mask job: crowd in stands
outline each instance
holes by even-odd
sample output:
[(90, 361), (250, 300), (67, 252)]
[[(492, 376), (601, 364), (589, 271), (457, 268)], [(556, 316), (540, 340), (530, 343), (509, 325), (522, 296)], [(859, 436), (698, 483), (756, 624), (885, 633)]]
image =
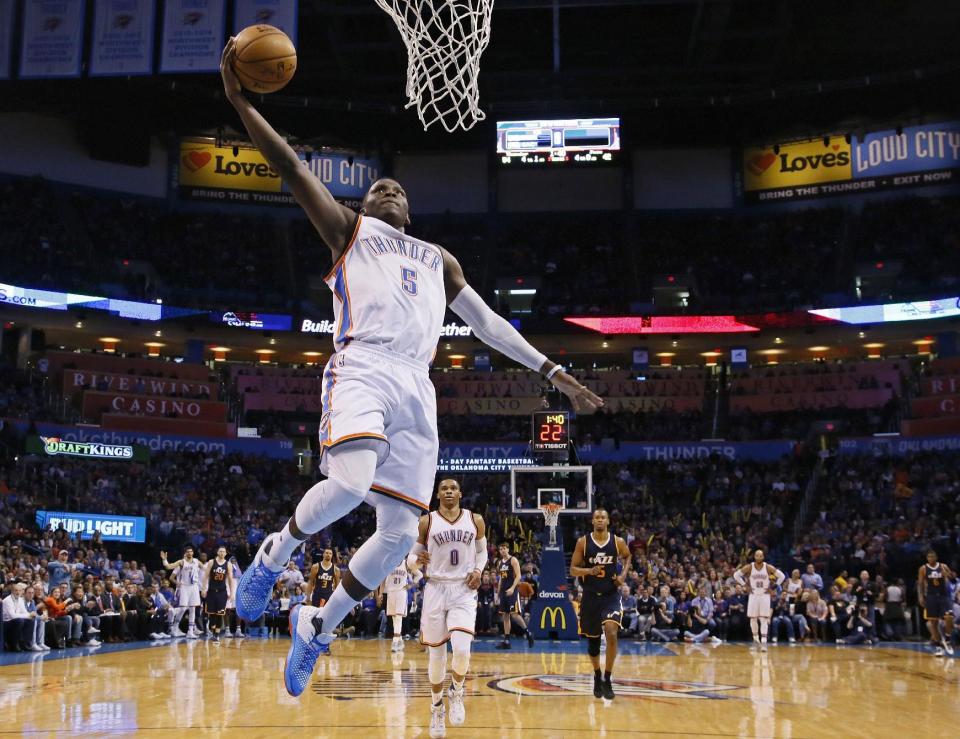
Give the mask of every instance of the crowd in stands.
[[(950, 259), (956, 250), (958, 235), (956, 198), (909, 198), (866, 205), (859, 211), (831, 208), (752, 214), (723, 213), (663, 216), (628, 213), (523, 214), (484, 219), (452, 215), (417, 217), (413, 202), (414, 234), (444, 245), (458, 256), (472, 285), (492, 299), (500, 280), (524, 279), (538, 289), (533, 306), (534, 317), (623, 312), (644, 305), (643, 312), (783, 310), (827, 302), (848, 305), (859, 301), (854, 285), (857, 263), (898, 260), (901, 271), (880, 297), (935, 297), (958, 284)], [(276, 220), (242, 214), (171, 211), (165, 202), (53, 186), (40, 179), (18, 179), (4, 185), (0, 217), (0, 249), (13, 257), (4, 264), (6, 278), (28, 285), (147, 300), (158, 298), (177, 306), (296, 310), (314, 299), (308, 275), (322, 275), (329, 265), (329, 254), (305, 219), (283, 212)], [(689, 292), (686, 307), (657, 307), (652, 290), (667, 275)], [(329, 314), (326, 300), (310, 307)]]

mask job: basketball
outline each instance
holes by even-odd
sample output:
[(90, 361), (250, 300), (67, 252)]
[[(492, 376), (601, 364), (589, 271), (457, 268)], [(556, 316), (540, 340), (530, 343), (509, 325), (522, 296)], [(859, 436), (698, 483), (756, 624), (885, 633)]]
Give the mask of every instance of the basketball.
[(291, 39), (280, 29), (267, 25), (253, 25), (245, 28), (237, 35), (236, 40), (234, 69), (242, 86), (251, 92), (262, 93), (271, 93), (281, 89), (289, 83), (295, 73), (297, 65), (297, 53)]
[(532, 585), (527, 582), (521, 582), (517, 587), (520, 596), (524, 598), (529, 598), (534, 594), (534, 589)]

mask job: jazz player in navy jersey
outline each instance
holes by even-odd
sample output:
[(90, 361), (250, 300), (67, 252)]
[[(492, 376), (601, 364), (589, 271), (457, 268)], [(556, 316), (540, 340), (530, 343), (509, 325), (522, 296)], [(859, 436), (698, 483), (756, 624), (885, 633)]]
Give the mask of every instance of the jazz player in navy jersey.
[[(587, 638), (589, 655), (594, 671), (594, 697), (611, 700), (615, 697), (611, 677), (617, 654), (617, 636), (622, 621), (623, 609), (619, 592), (631, 567), (631, 555), (625, 541), (611, 532), (609, 514), (604, 508), (597, 508), (592, 515), (593, 529), (591, 533), (578, 539), (571, 561), (570, 576), (580, 578), (583, 593), (579, 613), (581, 635)], [(607, 644), (605, 668), (601, 679), (600, 661), (601, 635), (605, 635)]]
[[(919, 605), (924, 609), (924, 615), (935, 651), (935, 656), (943, 656), (944, 651), (951, 656), (954, 651), (951, 641), (954, 624), (954, 616), (948, 588), (948, 581), (952, 580), (955, 576), (948, 566), (939, 562), (937, 553), (931, 549), (927, 554), (927, 562), (919, 568), (917, 585)], [(944, 621), (941, 632), (940, 620)]]
[(201, 579), (201, 591), (205, 598), (205, 610), (207, 614), (214, 644), (220, 644), (220, 633), (223, 628), (229, 591), (234, 587), (232, 569), (226, 557), (227, 553), (226, 548), (221, 546), (217, 550), (215, 558), (209, 561), (204, 568)]
[(499, 601), (498, 610), (502, 617), (503, 633), (503, 641), (497, 645), (496, 649), (510, 649), (511, 645), (509, 639), (513, 626), (519, 635), (526, 636), (529, 646), (533, 647), (534, 639), (521, 614), (520, 596), (517, 590), (521, 580), (521, 573), (519, 561), (509, 553), (510, 547), (507, 542), (501, 542), (498, 547), (499, 557), (497, 561), (496, 573), (499, 581)]
[[(340, 580), (340, 570), (333, 560), (333, 549), (327, 548), (323, 552), (321, 561), (313, 564), (310, 571), (307, 586), (307, 600), (314, 607), (319, 608), (326, 604)], [(320, 650), (321, 654), (330, 655), (329, 644), (323, 644)]]
[(458, 262), (447, 250), (406, 233), (410, 220), (406, 193), (400, 184), (388, 178), (375, 181), (364, 198), (361, 214), (341, 205), (246, 98), (234, 70), (235, 40), (231, 38), (223, 52), (220, 69), (226, 98), (236, 110), (253, 143), (303, 209), (334, 260), (325, 281), (333, 293), (335, 319), (334, 352), (323, 371), (320, 470), (328, 477), (306, 492), (283, 529), (267, 536), (237, 586), (237, 614), (251, 622), (262, 616), (275, 583), (295, 549), (315, 533), (341, 519), (364, 501), (377, 508), (377, 531), (356, 551), (339, 585), (322, 608), (301, 604), (290, 610), (292, 641), (284, 670), (285, 685), (290, 695), (299, 696), (308, 684), (323, 644), (329, 644), (340, 621), (408, 555), (417, 538), (419, 516), (430, 509), (438, 448), (436, 393), (428, 375), (447, 307), (467, 323), (481, 340), (517, 363), (540, 373), (570, 399), (575, 412), (589, 412), (603, 405), (600, 398), (532, 346), (468, 285)]

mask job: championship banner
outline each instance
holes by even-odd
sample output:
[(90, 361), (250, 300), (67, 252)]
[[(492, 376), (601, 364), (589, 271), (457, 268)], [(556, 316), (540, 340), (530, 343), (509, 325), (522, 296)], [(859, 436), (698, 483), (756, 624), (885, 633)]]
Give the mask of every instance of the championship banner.
[(15, 0), (0, 0), (0, 80), (9, 79), (11, 74), (12, 42), (15, 4)]
[(210, 401), (179, 398), (156, 397), (112, 392), (86, 391), (83, 396), (82, 405), (82, 414), (88, 418), (98, 418), (104, 413), (116, 413), (171, 418), (182, 420), (212, 421), (223, 422), (227, 416), (227, 406), (223, 403)]
[(62, 388), (64, 397), (71, 397), (85, 390), (96, 390), (149, 395), (154, 396), (175, 396), (212, 400), (217, 400), (218, 383), (208, 381), (190, 381), (104, 372), (80, 369), (64, 369)]
[(95, 0), (89, 72), (91, 76), (122, 76), (145, 75), (152, 73), (155, 7), (155, 0)]
[(19, 75), (21, 79), (79, 77), (81, 72), (81, 57), (83, 34), (85, 0), (30, 0), (24, 4), (23, 29), (21, 37), (21, 58)]
[(114, 541), (144, 543), (146, 534), (146, 518), (96, 513), (79, 513), (37, 510), (35, 518), (37, 524), (41, 529), (55, 531), (62, 528), (72, 535), (79, 533), (82, 539), (91, 539), (98, 531), (103, 541)]
[(881, 408), (892, 396), (892, 388), (850, 391), (799, 392), (779, 394), (734, 396), (730, 398), (730, 413), (740, 413), (746, 411), (758, 413), (799, 410), (804, 409), (822, 409), (841, 408), (854, 409)]
[(234, 35), (238, 34), (241, 30), (251, 25), (262, 24), (273, 26), (283, 31), (297, 47), (297, 24), (298, 4), (297, 0), (235, 0), (234, 13)]
[(149, 450), (141, 445), (119, 444), (110, 444), (99, 442), (80, 442), (63, 439), (58, 436), (28, 436), (25, 443), (25, 449), (27, 453), (53, 457), (58, 455), (91, 459), (145, 462), (149, 461)]
[[(256, 149), (237, 147), (235, 156), (233, 147), (219, 147), (213, 140), (181, 140), (175, 176), (180, 196), (184, 199), (231, 203), (296, 206), (296, 202), (280, 178)], [(358, 205), (371, 185), (379, 178), (380, 166), (379, 161), (338, 153), (313, 152), (308, 161), (306, 152), (298, 152), (299, 156), (305, 167), (327, 187), (336, 199), (349, 205)]]
[(160, 64), (160, 73), (218, 72), (220, 59), (225, 42), (226, 6), (225, 0), (167, 0), (164, 4), (164, 20)]

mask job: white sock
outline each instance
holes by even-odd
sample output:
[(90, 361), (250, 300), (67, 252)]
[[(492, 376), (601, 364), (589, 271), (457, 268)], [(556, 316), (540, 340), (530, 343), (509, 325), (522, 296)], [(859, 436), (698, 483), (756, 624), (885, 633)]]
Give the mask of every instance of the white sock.
[(335, 590), (325, 605), (320, 609), (323, 620), (323, 628), (325, 632), (333, 632), (340, 624), (349, 612), (360, 602), (352, 598), (341, 584)]
[(402, 625), (403, 617), (398, 615), (392, 616), (393, 632), (395, 639), (400, 639), (402, 635), (401, 633), (402, 629)]
[(455, 691), (460, 691), (464, 688), (465, 677), (458, 681), (455, 676), (451, 676), (451, 684)]
[(435, 707), (438, 704), (442, 706), (442, 685), (440, 692), (434, 692), (431, 686), (432, 703)]

